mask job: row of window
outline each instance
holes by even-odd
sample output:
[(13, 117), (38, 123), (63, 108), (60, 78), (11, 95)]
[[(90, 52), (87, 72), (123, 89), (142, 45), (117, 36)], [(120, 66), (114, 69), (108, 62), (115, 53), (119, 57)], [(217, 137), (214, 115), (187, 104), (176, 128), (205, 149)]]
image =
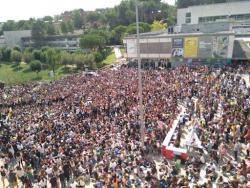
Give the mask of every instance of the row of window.
[[(226, 16), (228, 15), (218, 16), (204, 17), (200, 17), (199, 19), (199, 23), (207, 23), (212, 22), (225, 21), (234, 20), (239, 21), (250, 20), (250, 14), (242, 14), (238, 15), (234, 15)], [(191, 22), (190, 20), (189, 24)]]

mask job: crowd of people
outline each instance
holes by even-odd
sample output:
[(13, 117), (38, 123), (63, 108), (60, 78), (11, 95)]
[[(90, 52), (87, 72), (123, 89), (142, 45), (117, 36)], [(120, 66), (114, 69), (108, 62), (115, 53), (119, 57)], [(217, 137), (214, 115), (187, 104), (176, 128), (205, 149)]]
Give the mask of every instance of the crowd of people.
[[(190, 68), (186, 67), (180, 67), (169, 70), (143, 70), (143, 99), (145, 126), (145, 139), (142, 143), (139, 118), (137, 69), (124, 67), (114, 70), (109, 69), (100, 71), (93, 75), (85, 75), (81, 74), (69, 76), (51, 83), (43, 84), (34, 84), (6, 87), (0, 91), (0, 150), (1, 178), (3, 187), (38, 187), (44, 188), (48, 186), (57, 188), (93, 186), (98, 188), (105, 187), (189, 187), (192, 182), (192, 187), (212, 187), (213, 183), (221, 187), (248, 187), (249, 174), (250, 104), (249, 98), (250, 92), (244, 80), (234, 74), (236, 70), (229, 67), (217, 69), (205, 67)], [(197, 133), (202, 143), (203, 149), (190, 148), (190, 157), (186, 162), (178, 159), (171, 161), (161, 156), (162, 143), (171, 125), (176, 118), (180, 111), (179, 104), (183, 104), (187, 108), (189, 121), (196, 120), (194, 124)], [(200, 175), (203, 168), (206, 172), (206, 181), (200, 184)], [(219, 112), (221, 118), (215, 118)], [(233, 178), (226, 181), (227, 176)], [(155, 160), (160, 160), (160, 166)], [(192, 98), (198, 99), (195, 103)]]

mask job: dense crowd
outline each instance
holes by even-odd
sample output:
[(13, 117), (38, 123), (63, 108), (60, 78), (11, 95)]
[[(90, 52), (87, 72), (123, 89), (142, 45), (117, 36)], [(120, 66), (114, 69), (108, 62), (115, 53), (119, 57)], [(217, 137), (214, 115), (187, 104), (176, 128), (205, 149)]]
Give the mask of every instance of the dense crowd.
[[(191, 182), (195, 186), (211, 187), (214, 182), (219, 186), (247, 187), (249, 168), (248, 162), (249, 158), (250, 120), (250, 104), (249, 100), (250, 90), (246, 86), (245, 81), (239, 77), (235, 76), (235, 69), (230, 68), (216, 69), (205, 67), (190, 68), (186, 67), (181, 67), (169, 70), (143, 70), (143, 92), (145, 127), (146, 136), (144, 143), (141, 142), (140, 133), (138, 98), (138, 82), (136, 69), (126, 68), (103, 70), (92, 76), (82, 75), (74, 75), (46, 84), (36, 84), (7, 87), (0, 91), (0, 107), (1, 111), (0, 136), (0, 157), (3, 165), (0, 170), (3, 184), (5, 187), (7, 177), (10, 187), (47, 187), (48, 183), (52, 187), (72, 187), (90, 185), (97, 187), (189, 187)], [(190, 121), (194, 120), (197, 133), (204, 149), (191, 148), (189, 160), (179, 162), (179, 159), (170, 161), (161, 157), (161, 166), (157, 165), (154, 159), (161, 156), (161, 145), (171, 125), (179, 113), (179, 104), (184, 104), (188, 112), (187, 116)], [(204, 167), (207, 175), (206, 181), (199, 185), (200, 173)], [(225, 176), (233, 176), (229, 181), (225, 181)], [(214, 118), (220, 113), (220, 118)]]

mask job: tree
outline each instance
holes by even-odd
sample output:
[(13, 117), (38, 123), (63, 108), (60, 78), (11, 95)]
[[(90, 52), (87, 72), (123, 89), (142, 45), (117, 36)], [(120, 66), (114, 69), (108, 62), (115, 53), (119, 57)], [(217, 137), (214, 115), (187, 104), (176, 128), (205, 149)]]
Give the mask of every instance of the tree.
[(43, 19), (43, 21), (47, 22), (45, 21), (49, 22), (52, 22), (53, 21), (53, 17), (49, 16), (45, 16)]
[(114, 42), (117, 44), (121, 44), (122, 42), (122, 40), (126, 32), (126, 28), (127, 30), (126, 26), (118, 25), (120, 26), (115, 27), (113, 31), (115, 32), (113, 32), (114, 36), (113, 36), (114, 38)]
[(68, 21), (67, 24), (67, 28), (68, 32), (73, 33), (74, 31), (74, 25), (72, 21)]
[(68, 23), (62, 22), (60, 26), (61, 28), (61, 32), (64, 34), (68, 33), (68, 29), (67, 24)]
[(32, 37), (36, 40), (40, 40), (43, 36), (44, 38), (45, 31), (44, 22), (40, 21), (38, 21), (34, 23), (32, 27)]
[(54, 26), (52, 22), (49, 22), (47, 25), (47, 29), (46, 27), (47, 33), (49, 35), (55, 35), (56, 31)]
[(83, 36), (80, 40), (80, 44), (81, 48), (86, 49), (95, 49), (99, 48), (99, 49), (105, 46), (105, 38), (103, 36), (92, 34), (87, 34)]
[(78, 29), (82, 28), (82, 26), (84, 22), (82, 17), (81, 16), (80, 10), (74, 10), (73, 13), (73, 17), (74, 27)]
[(39, 60), (35, 60), (31, 62), (30, 65), (30, 70), (37, 73), (37, 74), (41, 71), (42, 67), (41, 62)]
[(32, 54), (34, 60), (38, 60), (41, 61), (41, 50), (34, 50)]
[(85, 58), (83, 54), (75, 54), (73, 58), (74, 65), (75, 63), (77, 67), (77, 69), (83, 70), (86, 66), (85, 63)]
[(86, 54), (84, 60), (85, 65), (87, 65), (89, 69), (93, 69), (91, 70), (96, 69), (96, 67), (95, 58), (93, 54)]
[(15, 46), (14, 45), (13, 50), (21, 52), (21, 48), (19, 46)]
[[(140, 33), (147, 32), (149, 32), (151, 30), (151, 26), (147, 23), (141, 22), (139, 24), (139, 29)], [(136, 34), (136, 23), (133, 23), (131, 24), (127, 27), (126, 32), (128, 34)]]
[(3, 59), (2, 49), (0, 49), (0, 61), (4, 60)]
[(27, 63), (30, 63), (33, 58), (32, 54), (29, 50), (25, 50), (22, 55), (22, 60)]
[(167, 24), (160, 21), (156, 21), (156, 19), (151, 26), (151, 31), (156, 31), (163, 30), (167, 29)]
[(46, 52), (46, 56), (47, 62), (52, 69), (53, 73), (55, 74), (56, 63), (59, 61), (60, 57), (59, 52), (52, 48), (49, 48)]
[(70, 64), (72, 63), (72, 59), (71, 54), (70, 54), (67, 52), (63, 51), (61, 54), (61, 64), (65, 66), (63, 67), (65, 67)]
[(2, 48), (2, 60), (5, 61), (10, 62), (11, 60), (11, 49), (9, 48)]
[(12, 20), (8, 20), (8, 21), (4, 23), (2, 27), (2, 31), (12, 31), (16, 30), (16, 25), (14, 21)]
[(11, 58), (12, 62), (15, 62), (18, 66), (20, 64), (22, 57), (22, 56), (21, 52), (14, 50), (12, 51), (11, 52)]

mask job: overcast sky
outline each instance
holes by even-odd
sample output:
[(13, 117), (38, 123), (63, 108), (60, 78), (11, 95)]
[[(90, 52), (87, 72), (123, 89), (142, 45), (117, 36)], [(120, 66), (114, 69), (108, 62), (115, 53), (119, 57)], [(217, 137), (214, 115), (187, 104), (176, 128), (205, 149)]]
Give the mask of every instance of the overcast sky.
[[(0, 0), (0, 22), (2, 22), (8, 20), (26, 20), (30, 18), (30, 17), (35, 18), (39, 18), (43, 17), (47, 15), (53, 16), (54, 15), (59, 14), (67, 10), (71, 10), (81, 8), (85, 10), (93, 10), (97, 8), (101, 8), (112, 7), (119, 4), (122, 0)], [(162, 0), (169, 3), (170, 4), (174, 4), (175, 0)]]

